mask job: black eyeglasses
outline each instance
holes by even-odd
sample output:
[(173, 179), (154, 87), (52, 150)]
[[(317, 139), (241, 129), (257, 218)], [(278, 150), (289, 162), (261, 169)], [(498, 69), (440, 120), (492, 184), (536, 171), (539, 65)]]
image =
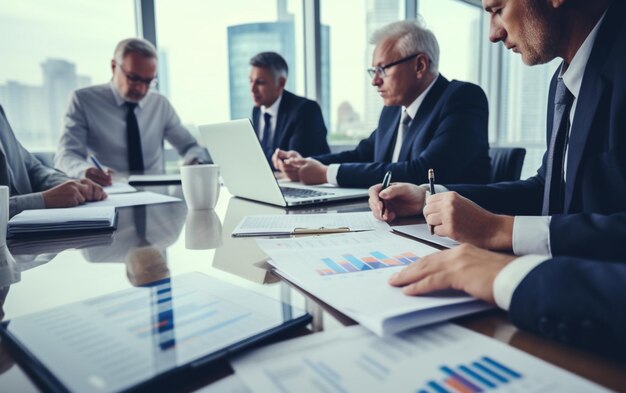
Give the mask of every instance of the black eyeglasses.
[(159, 84), (156, 78), (152, 78), (148, 79), (140, 77), (137, 75), (129, 72), (125, 70), (123, 66), (119, 63), (117, 63), (117, 64), (127, 79), (130, 83), (136, 84), (140, 83), (145, 85), (148, 87), (155, 87)]
[(366, 70), (372, 79), (377, 75), (383, 78), (387, 77), (385, 70), (389, 68), (407, 61), (412, 59), (423, 53), (418, 53), (408, 56), (396, 61), (389, 64), (372, 67)]

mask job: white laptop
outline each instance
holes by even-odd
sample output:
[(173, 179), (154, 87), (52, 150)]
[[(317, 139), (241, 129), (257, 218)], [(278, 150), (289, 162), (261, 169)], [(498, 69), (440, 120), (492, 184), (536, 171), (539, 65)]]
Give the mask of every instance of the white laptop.
[(200, 132), (214, 162), (220, 166), (220, 173), (230, 193), (239, 197), (280, 206), (293, 206), (324, 203), (333, 201), (367, 197), (368, 189), (342, 188), (329, 185), (325, 186), (308, 186), (294, 182), (277, 182), (256, 135), (249, 119), (243, 119), (222, 123), (199, 126)]

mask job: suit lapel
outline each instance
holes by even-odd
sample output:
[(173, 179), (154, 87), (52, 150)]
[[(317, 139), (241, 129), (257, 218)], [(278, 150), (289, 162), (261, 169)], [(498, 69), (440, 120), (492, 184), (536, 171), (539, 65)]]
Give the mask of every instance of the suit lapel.
[(425, 137), (424, 132), (420, 132), (431, 119), (433, 112), (433, 110), (439, 101), (449, 82), (444, 77), (439, 75), (436, 81), (421, 104), (414, 119), (412, 121), (408, 133), (405, 137), (398, 159), (398, 162), (407, 161), (415, 143)]
[(615, 36), (616, 32), (621, 26), (621, 18), (624, 14), (621, 2), (616, 1), (607, 10), (603, 24), (597, 34), (591, 54), (586, 66), (573, 120), (570, 133), (570, 138), (568, 146), (567, 169), (567, 176), (564, 205), (564, 213), (568, 212), (571, 205), (578, 178), (579, 169), (584, 159), (585, 147), (593, 125), (594, 118), (597, 114), (598, 108), (604, 94), (610, 84), (603, 76), (603, 72), (610, 54), (614, 42), (611, 38)]
[(252, 118), (253, 126), (256, 133), (257, 137), (259, 136), (259, 124), (260, 108), (255, 106), (253, 109)]
[(287, 116), (290, 112), (291, 100), (291, 95), (288, 91), (284, 90), (280, 104), (278, 110), (278, 116), (276, 122), (276, 126), (274, 134), (273, 145), (276, 146), (280, 146), (285, 130), (284, 131)]
[(374, 162), (387, 162), (391, 160), (401, 116), (401, 107), (394, 107), (394, 113), (389, 115), (392, 120), (386, 124), (389, 126), (384, 130), (379, 130), (379, 134), (383, 134), (379, 143), (376, 143), (375, 147)]

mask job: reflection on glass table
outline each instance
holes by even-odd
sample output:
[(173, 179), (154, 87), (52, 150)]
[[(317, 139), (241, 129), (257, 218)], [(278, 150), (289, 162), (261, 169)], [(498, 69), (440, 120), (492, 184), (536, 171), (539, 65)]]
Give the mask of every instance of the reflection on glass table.
[(126, 262), (128, 254), (135, 248), (151, 245), (164, 254), (166, 248), (176, 242), (182, 230), (184, 224), (186, 207), (182, 201), (174, 203), (161, 204), (118, 209), (118, 226), (112, 244), (105, 246), (91, 247), (83, 250), (82, 253), (85, 259), (90, 262)]

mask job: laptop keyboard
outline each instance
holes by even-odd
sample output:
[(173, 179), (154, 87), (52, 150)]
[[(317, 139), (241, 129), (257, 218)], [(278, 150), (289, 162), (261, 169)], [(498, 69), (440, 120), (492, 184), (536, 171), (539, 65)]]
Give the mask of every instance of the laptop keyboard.
[(315, 197), (333, 195), (333, 193), (314, 190), (288, 187), (280, 187), (282, 192), (285, 197), (296, 198), (302, 198)]

